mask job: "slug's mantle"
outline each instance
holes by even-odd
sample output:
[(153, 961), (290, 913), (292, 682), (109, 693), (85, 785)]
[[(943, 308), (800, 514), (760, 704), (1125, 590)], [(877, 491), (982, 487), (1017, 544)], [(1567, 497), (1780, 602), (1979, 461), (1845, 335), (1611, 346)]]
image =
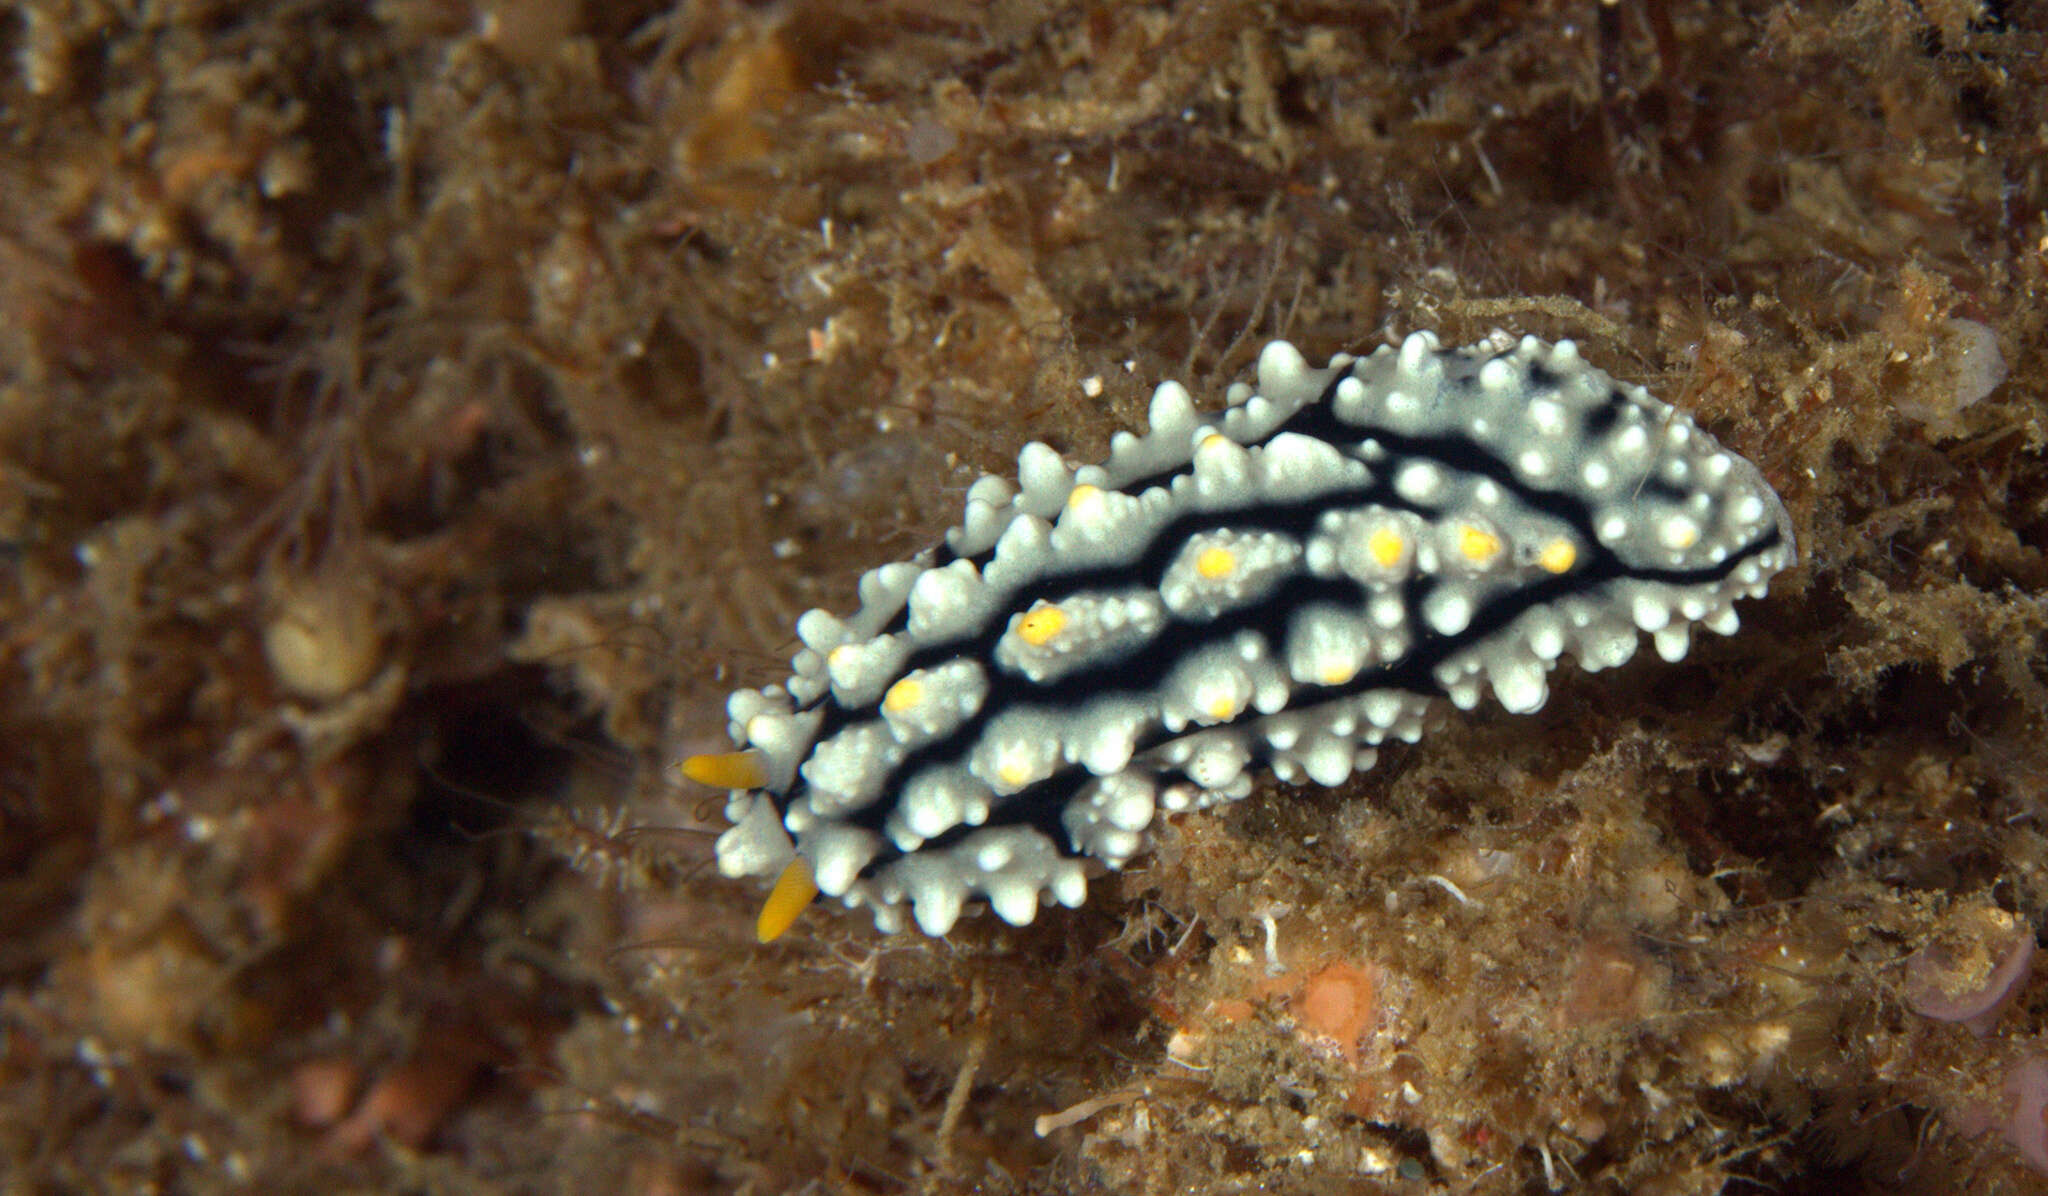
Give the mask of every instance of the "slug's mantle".
[(1075, 469), (1040, 442), (1019, 453), (1017, 485), (990, 475), (969, 489), (963, 522), (914, 562), (883, 565), (860, 579), (861, 608), (845, 619), (812, 609), (796, 625), (803, 644), (785, 684), (735, 692), (727, 705), (737, 752), (686, 760), (687, 776), (732, 790), (716, 855), (726, 876), (783, 874), (761, 922), (763, 939), (779, 934), (816, 891), (873, 911), (878, 928), (899, 930), (907, 905), (923, 932), (942, 936), (977, 897), (1014, 925), (1031, 921), (1044, 898), (1074, 907), (1086, 897), (1086, 857), (1116, 868), (1145, 848), (1156, 817), (1246, 797), (1254, 768), (1332, 786), (1374, 763), (1378, 743), (1419, 738), (1433, 698), (1470, 710), (1488, 688), (1508, 711), (1535, 712), (1547, 698), (1546, 674), (1568, 653), (1590, 671), (1624, 664), (1646, 631), (1667, 662), (1684, 657), (1693, 626), (1733, 634), (1736, 598), (1759, 596), (1796, 555), (1788, 514), (1761, 474), (1672, 407), (1584, 362), (1572, 341), (1496, 340), (1449, 351), (1425, 331), (1362, 358), (1340, 355), (1318, 370), (1283, 340), (1261, 351), (1255, 387), (1233, 384), (1222, 413), (1199, 414), (1180, 384), (1157, 387), (1146, 435), (1117, 434), (1108, 461)]

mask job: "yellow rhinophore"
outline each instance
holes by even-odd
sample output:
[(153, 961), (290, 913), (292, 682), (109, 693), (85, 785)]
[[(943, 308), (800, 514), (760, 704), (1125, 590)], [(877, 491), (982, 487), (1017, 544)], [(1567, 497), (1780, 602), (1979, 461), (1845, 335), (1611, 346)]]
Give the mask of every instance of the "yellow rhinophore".
[(819, 892), (808, 861), (799, 855), (783, 870), (762, 908), (757, 921), (757, 940), (764, 944), (775, 940), (785, 933)]
[(764, 787), (767, 779), (762, 769), (758, 753), (751, 751), (688, 756), (681, 764), (681, 771), (689, 779), (711, 787), (731, 789), (754, 789)]

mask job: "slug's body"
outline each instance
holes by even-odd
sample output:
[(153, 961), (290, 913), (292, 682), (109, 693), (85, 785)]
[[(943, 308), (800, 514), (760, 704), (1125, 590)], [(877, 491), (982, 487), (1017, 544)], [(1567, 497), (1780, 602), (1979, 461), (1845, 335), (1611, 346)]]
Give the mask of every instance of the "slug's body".
[(804, 646), (785, 685), (735, 692), (728, 706), (737, 753), (689, 759), (688, 775), (733, 789), (717, 857), (726, 875), (785, 874), (761, 929), (772, 938), (816, 888), (898, 930), (906, 903), (926, 934), (946, 934), (968, 901), (982, 897), (1009, 923), (1028, 923), (1045, 897), (1073, 907), (1085, 898), (1084, 857), (1118, 867), (1145, 847), (1155, 817), (1245, 797), (1255, 767), (1332, 786), (1373, 763), (1378, 743), (1418, 738), (1433, 697), (1470, 709), (1488, 687), (1511, 712), (1543, 705), (1548, 671), (1568, 652), (1590, 671), (1625, 663), (1645, 630), (1667, 661), (1685, 655), (1692, 625), (1732, 634), (1737, 597), (1758, 596), (1795, 555), (1788, 515), (1760, 474), (1671, 407), (1585, 363), (1571, 342), (1488, 343), (1447, 352), (1423, 332), (1392, 348), (1313, 369), (1284, 341), (1261, 352), (1257, 389), (1234, 385), (1223, 413), (1200, 415), (1177, 383), (1157, 388), (1146, 436), (1117, 435), (1108, 462), (1073, 470), (1042, 443), (1022, 450), (1018, 486), (987, 476), (970, 489), (963, 523), (916, 562), (885, 565), (861, 579), (861, 608), (844, 620), (814, 609), (796, 625)]

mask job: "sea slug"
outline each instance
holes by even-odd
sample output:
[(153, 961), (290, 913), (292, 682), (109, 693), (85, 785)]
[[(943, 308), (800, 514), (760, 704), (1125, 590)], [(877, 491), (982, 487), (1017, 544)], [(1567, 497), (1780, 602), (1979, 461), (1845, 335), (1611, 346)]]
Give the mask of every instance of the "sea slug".
[(925, 934), (945, 935), (972, 899), (1021, 926), (1049, 899), (1071, 908), (1084, 900), (1089, 858), (1115, 869), (1144, 849), (1158, 817), (1247, 797), (1255, 769), (1332, 786), (1373, 763), (1382, 741), (1417, 739), (1433, 698), (1470, 710), (1488, 688), (1508, 711), (1535, 712), (1547, 698), (1546, 674), (1568, 653), (1589, 671), (1626, 663), (1644, 631), (1667, 662), (1685, 656), (1692, 627), (1733, 634), (1736, 598), (1759, 596), (1796, 555), (1789, 516), (1761, 474), (1672, 407), (1584, 362), (1573, 342), (1504, 337), (1449, 351), (1428, 333), (1315, 369), (1286, 341), (1261, 351), (1256, 386), (1232, 385), (1225, 411), (1201, 414), (1178, 383), (1157, 387), (1146, 435), (1117, 434), (1107, 462), (1074, 468), (1044, 443), (1022, 449), (1016, 485), (991, 475), (969, 488), (963, 522), (913, 562), (882, 565), (860, 579), (860, 609), (843, 618), (814, 609), (797, 620), (802, 647), (784, 684), (735, 692), (727, 705), (736, 752), (688, 758), (685, 775), (731, 791), (717, 862), (727, 876), (782, 874), (758, 927), (764, 940), (781, 933), (816, 892), (871, 910), (880, 929), (899, 930), (907, 907)]

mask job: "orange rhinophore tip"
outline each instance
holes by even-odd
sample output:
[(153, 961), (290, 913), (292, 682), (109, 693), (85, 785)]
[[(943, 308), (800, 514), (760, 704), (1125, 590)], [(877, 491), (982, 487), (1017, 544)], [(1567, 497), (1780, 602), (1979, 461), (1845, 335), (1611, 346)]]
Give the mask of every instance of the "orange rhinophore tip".
[(757, 922), (757, 940), (762, 943), (774, 941), (786, 932), (817, 894), (818, 890), (808, 861), (799, 855), (784, 869), (763, 906)]
[(692, 780), (708, 786), (731, 789), (751, 789), (763, 787), (767, 783), (758, 754), (751, 751), (689, 756), (681, 763), (681, 770), (685, 776)]

